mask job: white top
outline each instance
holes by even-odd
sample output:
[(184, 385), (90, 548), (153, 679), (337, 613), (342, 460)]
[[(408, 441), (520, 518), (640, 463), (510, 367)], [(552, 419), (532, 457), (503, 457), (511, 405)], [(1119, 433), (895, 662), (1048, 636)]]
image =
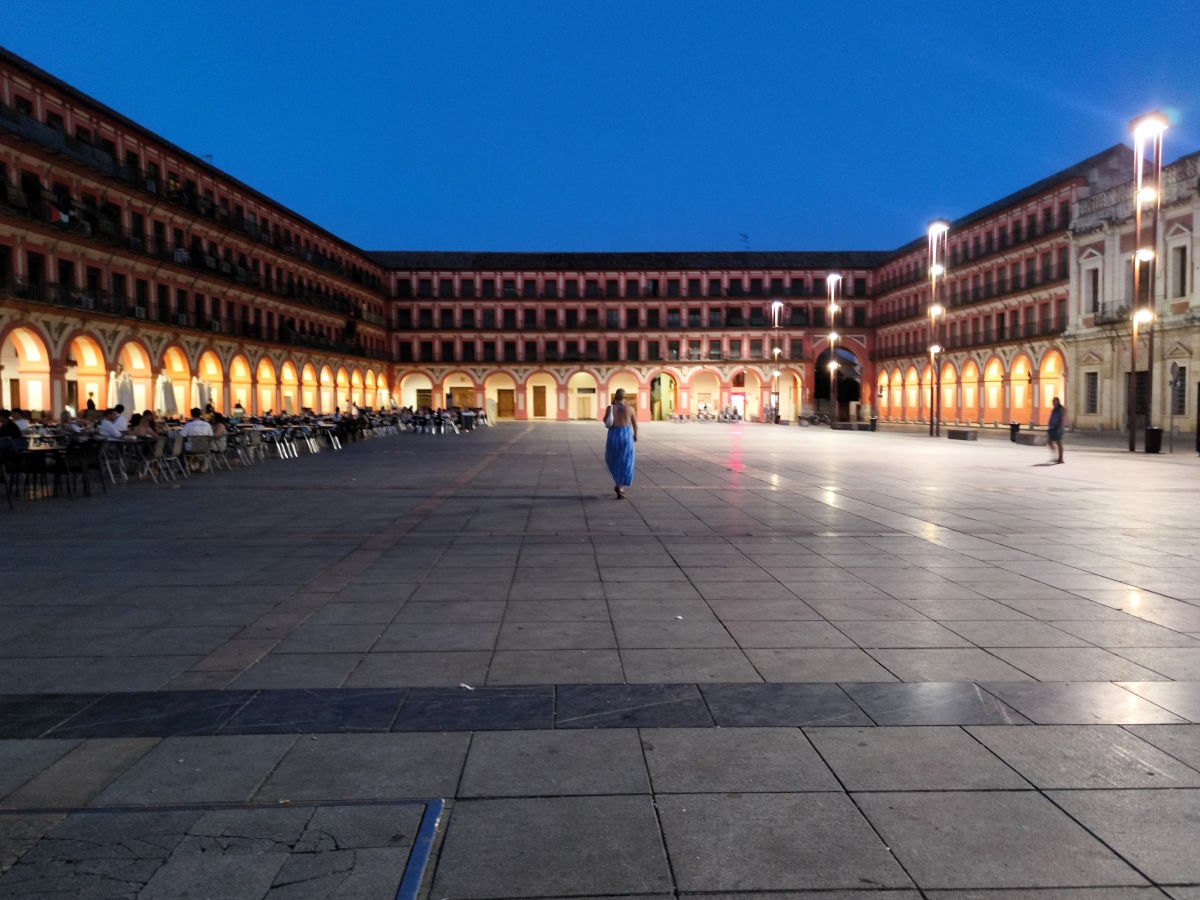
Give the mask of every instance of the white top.
[(128, 420), (124, 414), (119, 414), (114, 423), (121, 432), (127, 431), (128, 426)]
[(122, 430), (118, 428), (117, 423), (106, 418), (99, 423), (98, 429), (98, 433), (107, 439), (112, 439), (119, 440), (123, 438)]
[(206, 421), (202, 419), (191, 419), (181, 427), (180, 432), (184, 437), (199, 436), (212, 436), (213, 433), (211, 425)]

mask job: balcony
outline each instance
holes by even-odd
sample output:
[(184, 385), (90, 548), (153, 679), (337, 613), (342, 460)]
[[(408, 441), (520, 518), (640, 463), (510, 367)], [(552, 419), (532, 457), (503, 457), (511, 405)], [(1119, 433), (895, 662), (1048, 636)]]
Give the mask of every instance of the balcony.
[(388, 352), (369, 350), (356, 341), (334, 341), (322, 336), (302, 334), (284, 329), (271, 329), (264, 325), (226, 317), (215, 317), (161, 307), (146, 300), (142, 302), (108, 291), (70, 286), (52, 282), (33, 282), (23, 279), (10, 278), (0, 280), (0, 298), (11, 299), (69, 310), (120, 317), (236, 338), (306, 347), (391, 362), (392, 358)]
[(169, 183), (152, 173), (119, 163), (105, 151), (27, 116), (0, 102), (0, 130), (85, 166), (134, 189), (168, 201), (200, 217), (208, 219), (227, 231), (239, 234), (328, 273), (346, 279), (384, 297), (383, 279), (358, 266), (348, 266), (340, 260), (321, 251), (312, 252), (284, 242), (244, 215), (233, 213), (175, 181)]

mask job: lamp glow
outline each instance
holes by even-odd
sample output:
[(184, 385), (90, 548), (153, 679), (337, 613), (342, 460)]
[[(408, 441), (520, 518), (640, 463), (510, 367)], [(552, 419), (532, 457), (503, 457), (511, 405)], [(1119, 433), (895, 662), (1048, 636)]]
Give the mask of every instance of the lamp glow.
[(949, 231), (950, 227), (950, 223), (946, 220), (942, 219), (938, 219), (931, 222), (928, 227), (927, 232), (929, 237), (937, 237)]
[(934, 344), (930, 346), (930, 355), (936, 355), (941, 353), (943, 348), (938, 344)]
[(1136, 252), (1136, 256), (1139, 261), (1146, 262), (1153, 260), (1155, 257), (1155, 252), (1153, 249), (1144, 247), (1138, 249)]
[(930, 315), (934, 317), (942, 315), (945, 313), (945, 308), (940, 304), (934, 303), (930, 308)]
[(829, 339), (831, 343), (836, 342), (839, 338), (839, 334), (835, 331), (834, 331), (829, 334)]
[(1149, 186), (1145, 186), (1138, 191), (1136, 197), (1137, 201), (1141, 204), (1146, 204), (1153, 203), (1157, 197), (1157, 193), (1154, 187)]
[(1142, 141), (1158, 137), (1167, 129), (1169, 122), (1166, 116), (1158, 112), (1153, 112), (1132, 120), (1131, 125), (1131, 131), (1136, 140)]
[(1143, 325), (1153, 321), (1154, 317), (1153, 311), (1147, 308), (1143, 308), (1138, 310), (1134, 315), (1134, 322)]

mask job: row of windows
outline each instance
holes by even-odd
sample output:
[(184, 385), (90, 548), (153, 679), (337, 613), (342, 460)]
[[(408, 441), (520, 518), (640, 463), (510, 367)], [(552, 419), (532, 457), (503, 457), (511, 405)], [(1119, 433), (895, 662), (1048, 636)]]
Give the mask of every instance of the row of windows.
[(1065, 329), (1067, 313), (1066, 299), (1055, 301), (940, 323), (932, 334), (928, 324), (901, 332), (879, 334), (876, 339), (876, 355), (891, 356), (927, 352), (931, 343), (937, 343), (949, 349), (977, 346), (996, 342), (1057, 334)]
[[(1188, 292), (1188, 246), (1180, 245), (1169, 249), (1167, 279), (1165, 289), (1167, 299), (1175, 299), (1186, 297)], [(1095, 313), (1100, 312), (1102, 307), (1101, 282), (1101, 269), (1099, 263), (1082, 270), (1083, 309)], [(1128, 305), (1133, 295), (1133, 281), (1132, 260), (1126, 258), (1123, 296), (1110, 298), (1110, 303)], [(1146, 302), (1153, 280), (1154, 261), (1145, 263), (1146, 277), (1139, 282), (1140, 302)]]
[[(624, 341), (610, 340), (603, 342), (603, 355), (600, 341), (444, 341), (400, 341), (398, 348), (398, 362), (502, 362), (642, 361), (691, 361), (760, 360), (777, 357), (773, 352), (767, 353), (763, 340), (726, 339), (652, 340), (642, 341), (632, 339)], [(779, 359), (798, 360), (803, 358), (803, 339), (793, 335), (781, 350)]]
[[(525, 298), (627, 298), (682, 297), (685, 284), (688, 297), (753, 296), (825, 296), (826, 277), (807, 277), (795, 275), (786, 278), (736, 277), (727, 280), (720, 276), (684, 279), (674, 278), (664, 279), (627, 277), (623, 279), (599, 279), (521, 277), (499, 279), (467, 275), (456, 278), (439, 278), (436, 283), (433, 278), (399, 278), (395, 295), (400, 298), (419, 297), (464, 298), (484, 297)], [(867, 296), (867, 278), (856, 277), (843, 283), (846, 296)]]
[[(749, 310), (739, 307), (675, 308), (611, 308), (603, 310), (603, 318), (599, 308), (567, 309), (514, 308), (438, 308), (423, 307), (416, 310), (406, 307), (395, 311), (396, 328), (486, 329), (527, 330), (566, 328), (617, 329), (767, 327), (775, 325), (771, 310), (758, 307)], [(779, 325), (825, 327), (827, 308), (823, 305), (790, 305), (782, 314)], [(849, 309), (849, 322), (856, 327), (866, 327), (868, 320), (866, 305), (855, 305)]]
[(187, 229), (169, 226), (165, 220), (147, 217), (127, 206), (123, 208), (85, 189), (77, 202), (66, 185), (56, 180), (47, 192), (38, 174), (22, 170), (20, 186), (9, 184), (6, 164), (0, 161), (0, 201), (17, 212), (84, 239), (122, 247), (130, 251), (203, 272), (206, 276), (234, 282), (250, 289), (313, 304), (346, 314), (355, 309), (369, 313), (369, 318), (381, 325), (384, 320), (382, 301), (373, 302), (284, 267), (248, 256), (245, 247), (227, 242), (211, 228)]
[(327, 242), (313, 239), (298, 228), (293, 230), (286, 221), (270, 220), (257, 205), (242, 204), (221, 185), (198, 170), (188, 171), (186, 162), (170, 160), (159, 148), (142, 145), (131, 135), (117, 132), (111, 125), (94, 119), (89, 112), (72, 108), (73, 130), (67, 131), (66, 108), (59, 99), (44, 94), (46, 134), (40, 127), (31, 98), (15, 93), (12, 108), (0, 104), (0, 115), (13, 120), (22, 136), (32, 138), (69, 157), (114, 176), (136, 188), (167, 199), (201, 215), (217, 220), (223, 226), (233, 227), (327, 271), (331, 271), (378, 291), (383, 286), (380, 272), (333, 249)]
[(8, 294), (24, 299), (172, 325), (212, 331), (260, 340), (334, 347), (349, 352), (383, 353), (387, 340), (382, 336), (358, 334), (357, 320), (338, 319), (321, 321), (195, 290), (194, 286), (182, 287), (59, 257), (52, 273), (45, 254), (30, 250), (25, 253), (26, 275), (19, 281), (13, 276), (11, 247), (0, 245), (0, 287)]
[[(1065, 200), (1059, 203), (1057, 221), (1052, 206), (1045, 206), (1041, 212), (1041, 225), (1037, 213), (1029, 213), (1023, 223), (1019, 215), (1010, 220), (956, 241), (951, 234), (949, 266), (960, 265), (1066, 228), (1070, 225), (1070, 202)], [(884, 266), (875, 277), (876, 293), (884, 293), (927, 278), (928, 272), (925, 251), (921, 250), (921, 256), (911, 255), (909, 259)]]
[[(1179, 367), (1177, 377), (1168, 386), (1168, 415), (1187, 416), (1187, 390), (1188, 380), (1186, 367)], [(1099, 390), (1100, 376), (1098, 372), (1093, 371), (1084, 373), (1084, 413), (1093, 415), (1100, 414), (1100, 397)], [(1149, 377), (1147, 370), (1141, 370), (1136, 373), (1134, 406), (1136, 415), (1143, 416), (1147, 413)], [(1121, 396), (1126, 398), (1128, 389), (1128, 372), (1125, 376), (1125, 393)]]

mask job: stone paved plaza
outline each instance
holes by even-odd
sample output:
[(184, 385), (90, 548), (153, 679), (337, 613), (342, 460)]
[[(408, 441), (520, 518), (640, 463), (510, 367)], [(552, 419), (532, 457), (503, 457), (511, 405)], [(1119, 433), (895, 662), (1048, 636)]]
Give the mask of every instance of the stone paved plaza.
[(646, 424), (630, 500), (615, 501), (603, 464), (600, 424), (507, 424), (460, 437), (401, 435), (172, 485), (129, 484), (90, 499), (21, 501), (0, 521), (8, 548), (0, 646), (0, 897), (427, 898), (680, 897), (1200, 899), (1200, 461), (1188, 445), (1156, 458), (1068, 439), (1066, 466), (1051, 466), (1045, 447), (794, 427)]

